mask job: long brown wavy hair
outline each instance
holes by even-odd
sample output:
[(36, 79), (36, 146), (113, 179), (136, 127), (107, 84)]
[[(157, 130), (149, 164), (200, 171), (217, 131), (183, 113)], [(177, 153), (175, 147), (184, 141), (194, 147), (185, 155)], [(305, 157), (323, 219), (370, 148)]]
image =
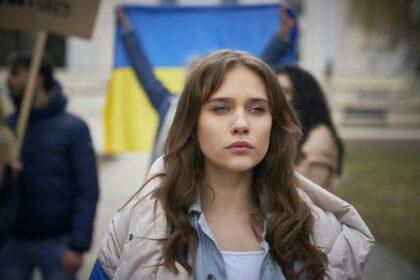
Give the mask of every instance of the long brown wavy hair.
[(166, 143), (164, 160), (165, 170), (161, 184), (155, 193), (166, 214), (169, 228), (168, 236), (163, 245), (163, 264), (177, 274), (176, 261), (191, 273), (193, 269), (185, 257), (186, 250), (190, 250), (194, 260), (198, 241), (197, 232), (188, 221), (187, 212), (199, 194), (199, 190), (205, 185), (203, 177), (204, 171), (203, 157), (196, 136), (196, 128), (202, 106), (221, 85), (227, 72), (236, 66), (243, 66), (253, 71), (265, 84), (273, 120), (268, 151), (263, 160), (254, 168), (253, 185), (254, 198), (260, 220), (267, 219), (266, 241), (269, 245), (271, 254), (282, 268), (287, 279), (297, 279), (301, 274), (311, 279), (322, 279), (325, 272), (327, 261), (326, 255), (318, 248), (312, 244), (310, 236), (313, 230), (314, 220), (310, 209), (303, 201), (297, 191), (297, 181), (293, 171), (297, 144), (301, 133), (298, 118), (286, 101), (274, 73), (266, 64), (246, 52), (227, 50), (220, 50), (209, 55), (187, 78)]

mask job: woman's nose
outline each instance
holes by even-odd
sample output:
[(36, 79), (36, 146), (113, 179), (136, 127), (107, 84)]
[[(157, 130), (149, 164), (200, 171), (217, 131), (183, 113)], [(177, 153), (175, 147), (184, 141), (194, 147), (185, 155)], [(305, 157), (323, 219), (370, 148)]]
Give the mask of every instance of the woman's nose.
[(235, 118), (232, 129), (233, 134), (248, 134), (249, 132), (249, 124), (244, 112), (239, 112), (235, 114)]

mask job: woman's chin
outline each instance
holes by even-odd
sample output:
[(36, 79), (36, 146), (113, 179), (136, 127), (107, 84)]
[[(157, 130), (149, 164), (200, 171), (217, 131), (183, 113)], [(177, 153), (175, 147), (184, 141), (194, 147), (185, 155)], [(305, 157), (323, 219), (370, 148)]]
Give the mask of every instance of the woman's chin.
[(237, 159), (232, 159), (225, 163), (224, 168), (231, 171), (236, 172), (246, 172), (251, 170), (256, 166), (257, 166), (260, 161), (258, 161), (251, 159), (244, 158), (241, 158)]

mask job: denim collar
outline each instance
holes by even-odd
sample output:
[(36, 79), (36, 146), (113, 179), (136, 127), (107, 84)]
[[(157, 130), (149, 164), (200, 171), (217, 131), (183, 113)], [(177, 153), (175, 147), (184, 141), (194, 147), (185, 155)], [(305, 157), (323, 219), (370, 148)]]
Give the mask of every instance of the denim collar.
[[(194, 202), (189, 209), (188, 212), (187, 216), (190, 223), (198, 232), (199, 228), (198, 230), (199, 224), (202, 228), (204, 227), (207, 234), (210, 235), (213, 240), (215, 240), (213, 234), (207, 224), (204, 216), (202, 216), (203, 211), (202, 210), (201, 204), (201, 200), (199, 195), (198, 194)], [(268, 222), (268, 218), (264, 218), (262, 241), (261, 240), (260, 245), (267, 253), (269, 250), (269, 246), (266, 240), (266, 231)]]
[(198, 194), (194, 202), (191, 206), (188, 211), (188, 217), (190, 217), (192, 215), (201, 215), (202, 211), (201, 202), (200, 196)]

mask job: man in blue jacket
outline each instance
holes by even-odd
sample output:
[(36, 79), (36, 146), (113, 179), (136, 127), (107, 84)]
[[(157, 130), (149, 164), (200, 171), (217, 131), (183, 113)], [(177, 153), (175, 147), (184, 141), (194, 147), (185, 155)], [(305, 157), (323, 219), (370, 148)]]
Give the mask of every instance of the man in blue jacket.
[[(0, 279), (30, 279), (34, 268), (38, 266), (44, 279), (75, 279), (75, 274), (82, 264), (83, 253), (89, 249), (91, 243), (96, 205), (99, 194), (95, 156), (88, 127), (81, 119), (65, 111), (67, 100), (59, 83), (54, 80), (52, 66), (43, 60), (36, 82), (35, 93), (20, 160), (22, 168), (17, 177), (17, 182), (19, 204), (16, 225), (11, 235), (0, 251)], [(11, 60), (8, 81), (9, 92), (18, 110), (5, 121), (13, 130), (16, 126), (21, 102), (28, 75), (31, 57), (26, 55), (17, 55)]]

